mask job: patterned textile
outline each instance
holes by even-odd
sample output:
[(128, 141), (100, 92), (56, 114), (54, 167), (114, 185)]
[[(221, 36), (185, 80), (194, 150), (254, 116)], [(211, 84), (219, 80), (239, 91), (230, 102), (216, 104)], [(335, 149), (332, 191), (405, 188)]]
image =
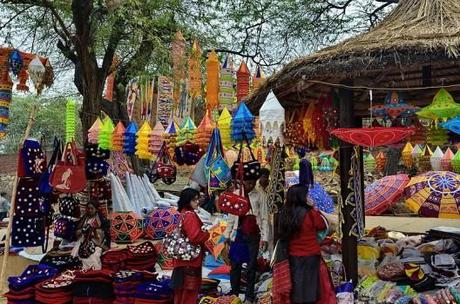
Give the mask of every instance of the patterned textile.
[(111, 237), (114, 242), (119, 243), (130, 243), (136, 240), (142, 236), (143, 232), (143, 226), (142, 219), (133, 212), (113, 212), (111, 219)]
[(147, 237), (154, 240), (163, 239), (167, 234), (172, 232), (179, 223), (180, 213), (174, 208), (172, 207), (167, 209), (163, 208), (159, 208), (150, 213), (145, 220), (145, 232)]
[(404, 191), (405, 186), (409, 183), (409, 179), (408, 175), (404, 174), (396, 175), (387, 176), (369, 185), (365, 189), (365, 211), (366, 215), (379, 215), (383, 213), (389, 207), (400, 198)]
[(272, 304), (289, 304), (291, 303), (290, 299), (290, 295), (292, 288), (291, 275), (289, 262), (288, 258), (282, 261), (277, 263), (273, 266), (273, 278), (272, 289), (273, 299)]
[(383, 127), (377, 127), (375, 128), (341, 128), (333, 130), (331, 134), (346, 142), (356, 145), (366, 147), (375, 147), (387, 145), (397, 143), (401, 141), (407, 137), (414, 134), (415, 132), (413, 128), (407, 128), (393, 127), (389, 128)]
[(270, 182), (268, 188), (267, 187), (268, 198), (267, 202), (269, 203), (269, 213), (273, 214), (277, 213), (278, 207), (282, 206), (284, 202), (285, 169), (285, 164), (284, 160), (286, 157), (283, 147), (275, 146), (272, 152), (271, 160), (270, 165), (271, 170), (270, 177)]

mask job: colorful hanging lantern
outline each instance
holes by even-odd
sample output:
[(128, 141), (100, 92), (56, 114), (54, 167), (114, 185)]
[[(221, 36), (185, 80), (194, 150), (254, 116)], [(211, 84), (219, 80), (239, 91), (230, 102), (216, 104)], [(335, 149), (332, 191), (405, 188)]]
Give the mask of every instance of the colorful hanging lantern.
[(449, 138), (447, 130), (442, 128), (433, 127), (428, 130), (428, 131), (426, 139), (427, 143), (438, 146), (443, 145), (447, 143)]
[(441, 162), (444, 155), (442, 151), (439, 146), (438, 146), (433, 153), (430, 158), (430, 162), (432, 170), (436, 171), (440, 171), (441, 169)]
[(236, 142), (240, 142), (246, 140), (250, 141), (256, 136), (254, 128), (254, 122), (255, 118), (247, 107), (245, 103), (241, 102), (232, 120), (232, 126), (231, 124), (232, 130), (232, 140)]
[(208, 57), (207, 64), (206, 63), (207, 69), (206, 96), (206, 102), (208, 110), (212, 110), (218, 106), (219, 100), (219, 66), (220, 66), (218, 58), (216, 53), (213, 49)]
[(253, 79), (253, 88), (254, 90), (259, 88), (265, 80), (265, 76), (262, 69), (261, 69), (260, 65), (257, 65), (255, 73)]
[(160, 150), (163, 144), (163, 135), (165, 131), (164, 127), (163, 126), (160, 121), (157, 121), (157, 122), (152, 130), (149, 135), (149, 152), (155, 157), (156, 157)]
[(166, 129), (164, 135), (163, 134), (164, 139), (167, 144), (169, 151), (170, 155), (172, 155), (174, 154), (174, 150), (176, 146), (177, 140), (177, 130), (178, 128), (173, 120), (172, 120)]
[(364, 167), (367, 172), (373, 172), (376, 168), (376, 160), (372, 154), (373, 153), (369, 153), (364, 156)]
[(23, 67), (23, 60), (21, 55), (19, 51), (17, 50), (13, 50), (10, 55), (8, 61), (9, 69), (14, 76), (19, 76), (19, 74)]
[(413, 164), (412, 153), (412, 152), (414, 149), (414, 148), (410, 142), (407, 142), (403, 149), (401, 153), (401, 157), (405, 167), (407, 168), (411, 168)]
[(433, 154), (429, 146), (426, 146), (424, 150), (422, 155), (418, 158), (418, 162), (417, 167), (420, 172), (426, 172), (431, 170), (431, 162), (430, 162), (432, 154)]
[(120, 121), (119, 121), (116, 126), (112, 134), (112, 150), (120, 152), (123, 151), (124, 139), (125, 128), (122, 122)]
[(88, 141), (88, 143), (92, 144), (96, 144), (98, 143), (99, 133), (102, 126), (102, 122), (99, 117), (98, 117), (88, 131), (88, 137), (87, 135)]
[(200, 97), (202, 94), (202, 84), (201, 61), (201, 54), (202, 52), (198, 41), (194, 40), (191, 51), (189, 62), (189, 87), (188, 85), (190, 95), (194, 98)]
[(443, 88), (441, 88), (434, 97), (433, 102), (429, 105), (423, 108), (417, 113), (420, 117), (427, 118), (435, 120), (445, 120), (460, 115), (460, 105), (455, 102), (452, 96), (448, 91)]
[(70, 98), (68, 98), (66, 104), (66, 119), (65, 123), (66, 137), (66, 143), (72, 142), (75, 138), (76, 124), (76, 104), (74, 100)]
[(452, 164), (451, 162), (454, 156), (454, 155), (451, 149), (449, 148), (448, 147), (441, 161), (441, 164), (442, 170), (447, 171), (452, 171), (453, 169)]
[(177, 146), (179, 146), (183, 145), (188, 141), (193, 142), (196, 131), (196, 127), (194, 123), (190, 117), (188, 115), (184, 121), (179, 131), (177, 139)]
[(325, 172), (329, 172), (333, 170), (330, 160), (330, 158), (326, 156), (327, 157), (322, 157), (321, 160), (320, 171)]
[(415, 145), (411, 153), (412, 158), (414, 162), (417, 162), (418, 158), (422, 156), (424, 151), (420, 146), (421, 145), (417, 145), (419, 144)]
[(279, 143), (282, 147), (284, 144), (284, 138), (285, 116), (285, 110), (280, 103), (272, 91), (271, 90), (259, 111), (259, 115), (260, 125), (262, 132), (262, 141), (264, 145), (271, 143)]
[(13, 83), (9, 77), (7, 69), (4, 69), (0, 81), (0, 139), (6, 136), (6, 129), (9, 122), (9, 107), (11, 102), (12, 96), (12, 89)]
[(413, 124), (412, 125), (414, 129), (415, 133), (409, 137), (409, 139), (412, 143), (417, 144), (423, 144), (426, 142), (427, 134), (427, 130), (425, 126), (423, 126), (418, 118), (415, 118), (415, 120)]
[(39, 89), (42, 84), (46, 70), (45, 66), (43, 64), (38, 56), (35, 56), (33, 60), (32, 59), (28, 66), (28, 71), (30, 78), (34, 84), (35, 88), (36, 88), (38, 93), (40, 93)]
[(152, 154), (149, 150), (149, 136), (152, 130), (148, 122), (147, 121), (143, 123), (143, 124), (137, 133), (136, 150), (135, 154), (137, 155), (139, 159), (142, 159), (149, 160), (152, 158)]
[(248, 68), (245, 62), (243, 60), (237, 72), (237, 91), (236, 95), (237, 97), (237, 101), (240, 102), (244, 100), (249, 94), (250, 90), (250, 73)]
[(375, 158), (376, 162), (376, 168), (378, 172), (383, 173), (384, 169), (385, 169), (386, 161), (386, 157), (384, 153), (383, 152), (379, 152)]
[(98, 144), (99, 148), (107, 150), (112, 150), (112, 134), (114, 131), (114, 125), (110, 117), (106, 116), (103, 121), (101, 128), (99, 132)]
[(231, 107), (236, 103), (234, 84), (234, 76), (232, 56), (228, 55), (223, 64), (220, 70), (219, 95), (219, 104), (222, 105)]
[(459, 173), (460, 173), (460, 148), (455, 154), (451, 162), (454, 172)]
[(228, 148), (232, 146), (231, 133), (231, 125), (232, 117), (230, 113), (226, 107), (224, 107), (221, 114), (218, 119), (218, 126), (220, 130), (221, 137), (222, 143), (226, 148)]
[(383, 105), (377, 105), (372, 107), (371, 110), (374, 116), (392, 119), (395, 119), (399, 117), (408, 117), (414, 115), (419, 108), (411, 105), (405, 102), (405, 101), (402, 97), (402, 92), (394, 91), (389, 91), (386, 97)]
[(212, 132), (213, 132), (214, 126), (211, 119), (209, 110), (208, 112), (207, 110), (202, 120), (197, 128), (195, 135), (195, 143), (199, 145), (201, 149), (206, 149), (210, 141)]
[(174, 99), (176, 103), (179, 103), (181, 86), (181, 81), (185, 79), (185, 46), (186, 42), (181, 32), (177, 31), (174, 39), (171, 46), (171, 53), (173, 68), (174, 92)]
[(136, 140), (138, 129), (137, 124), (133, 121), (128, 124), (124, 134), (124, 139), (123, 152), (128, 155), (134, 155), (136, 151)]

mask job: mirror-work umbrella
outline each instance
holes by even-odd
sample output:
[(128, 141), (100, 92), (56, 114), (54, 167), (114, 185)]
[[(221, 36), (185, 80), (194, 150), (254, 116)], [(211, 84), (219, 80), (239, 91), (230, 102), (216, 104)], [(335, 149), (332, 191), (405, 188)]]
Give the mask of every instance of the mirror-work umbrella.
[(384, 127), (377, 127), (375, 128), (341, 128), (333, 130), (331, 133), (343, 141), (356, 145), (367, 147), (375, 147), (393, 144), (401, 141), (405, 138), (415, 133), (415, 130), (413, 128), (391, 127), (388, 128)]
[(387, 176), (381, 179), (376, 181), (365, 188), (365, 215), (379, 215), (384, 212), (401, 197), (403, 193), (405, 188), (409, 181), (408, 175), (404, 174), (395, 175)]
[(423, 174), (413, 177), (406, 187), (405, 192), (407, 206), (414, 212), (418, 212), (421, 216), (428, 217), (453, 218), (460, 219), (460, 175), (449, 171), (430, 171)]
[(319, 183), (315, 182), (313, 188), (310, 189), (308, 194), (308, 198), (314, 202), (316, 207), (320, 210), (327, 213), (331, 214), (334, 213), (334, 203), (332, 198)]

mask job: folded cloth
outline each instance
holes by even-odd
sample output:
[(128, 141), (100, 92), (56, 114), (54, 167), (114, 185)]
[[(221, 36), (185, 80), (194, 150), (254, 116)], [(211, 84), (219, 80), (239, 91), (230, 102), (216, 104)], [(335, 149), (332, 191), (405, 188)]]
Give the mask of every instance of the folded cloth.
[(144, 299), (136, 298), (134, 303), (137, 304), (167, 304), (172, 303), (172, 299), (170, 298), (161, 299), (157, 300), (149, 299)]
[(108, 298), (87, 297), (73, 297), (73, 304), (113, 304), (114, 299)]
[(122, 249), (124, 250), (111, 250), (104, 253), (101, 258), (102, 265), (103, 269), (109, 269), (115, 272), (126, 268), (125, 266), (127, 261), (131, 255), (127, 249)]
[(113, 287), (112, 283), (89, 282), (87, 283), (74, 283), (73, 288), (73, 297), (84, 297), (105, 298), (103, 299), (110, 298), (114, 298), (114, 294)]
[(34, 287), (31, 287), (18, 291), (11, 290), (4, 294), (4, 295), (8, 300), (9, 302), (12, 301), (27, 300), (34, 299), (35, 290)]
[(23, 273), (19, 276), (13, 276), (8, 278), (10, 289), (19, 290), (23, 289), (27, 287), (35, 285), (37, 283), (53, 277), (58, 273), (58, 269), (51, 267), (47, 265), (43, 265), (37, 264), (39, 265), (31, 265), (27, 267)]

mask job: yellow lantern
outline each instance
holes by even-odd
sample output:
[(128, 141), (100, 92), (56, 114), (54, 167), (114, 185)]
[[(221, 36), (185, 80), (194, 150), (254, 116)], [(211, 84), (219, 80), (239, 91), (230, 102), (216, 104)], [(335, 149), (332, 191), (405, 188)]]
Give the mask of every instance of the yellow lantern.
[(223, 145), (227, 148), (231, 147), (232, 146), (231, 133), (231, 123), (232, 117), (230, 113), (226, 107), (222, 110), (222, 112), (217, 121), (221, 136), (222, 142)]
[(218, 106), (219, 90), (219, 72), (220, 64), (216, 53), (213, 49), (208, 57), (207, 64), (207, 70), (206, 97), (207, 109), (211, 111)]
[(153, 157), (149, 150), (149, 136), (152, 130), (150, 126), (147, 121), (145, 121), (142, 126), (137, 133), (137, 139), (136, 150), (135, 154), (137, 155), (139, 159), (144, 159), (149, 160)]
[(412, 155), (413, 147), (410, 142), (407, 142), (401, 153), (403, 162), (406, 168), (411, 168), (413, 164)]

